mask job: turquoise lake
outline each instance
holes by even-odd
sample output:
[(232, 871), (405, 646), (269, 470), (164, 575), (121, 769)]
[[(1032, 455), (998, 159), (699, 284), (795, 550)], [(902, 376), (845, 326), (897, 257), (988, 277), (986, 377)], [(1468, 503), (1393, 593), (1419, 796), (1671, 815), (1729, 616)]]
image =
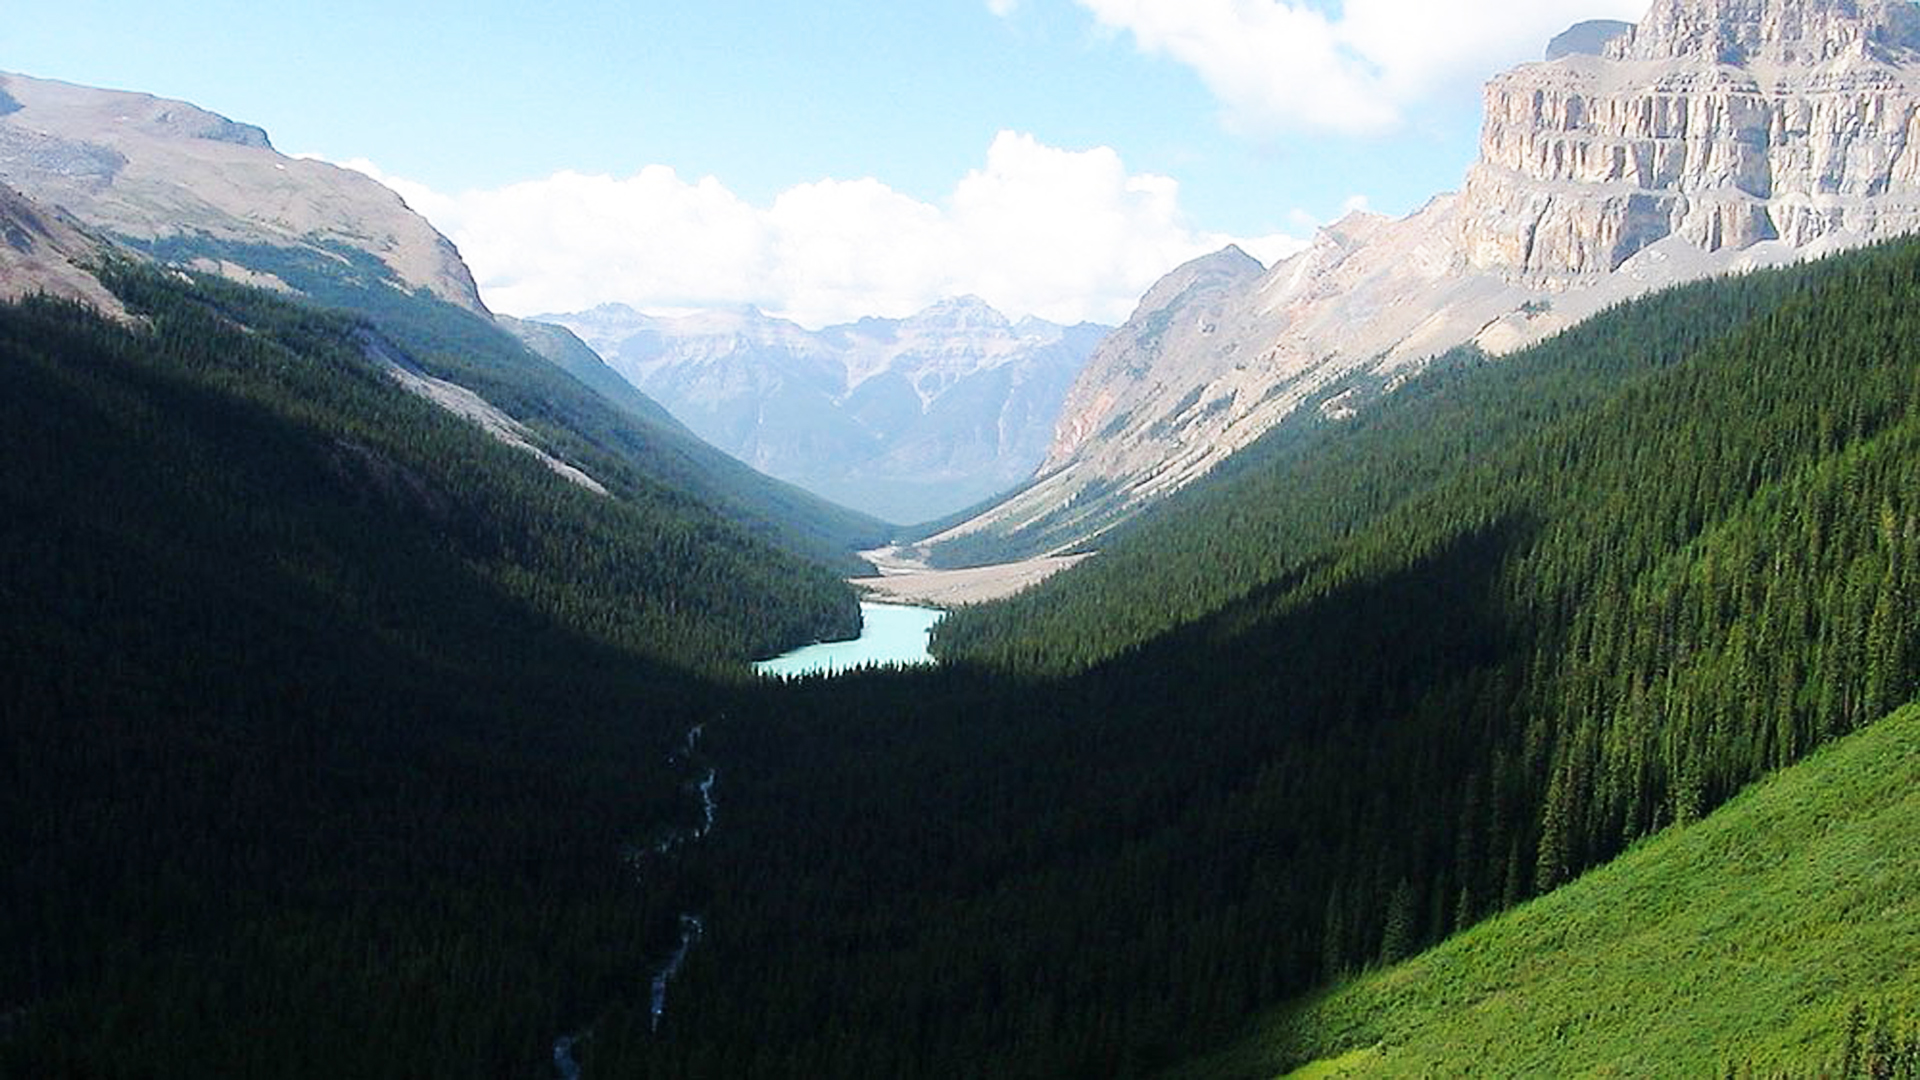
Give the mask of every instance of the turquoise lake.
[(860, 606), (863, 621), (861, 636), (855, 640), (811, 645), (754, 665), (756, 670), (767, 675), (790, 676), (820, 673), (832, 674), (871, 664), (923, 665), (935, 662), (928, 650), (931, 628), (946, 614), (942, 610), (922, 607), (862, 602)]

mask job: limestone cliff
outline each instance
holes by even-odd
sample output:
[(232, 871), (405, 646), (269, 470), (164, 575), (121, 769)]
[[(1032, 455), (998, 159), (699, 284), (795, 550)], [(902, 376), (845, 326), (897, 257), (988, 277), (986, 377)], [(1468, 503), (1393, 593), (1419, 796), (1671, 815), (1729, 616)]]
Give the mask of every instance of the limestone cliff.
[[(1071, 391), (1046, 465), (1037, 481), (1013, 500), (929, 542), (937, 550), (1023, 554), (1084, 543), (1107, 525), (1194, 478), (1306, 406), (1335, 422), (1432, 356), (1469, 341), (1495, 354), (1525, 345), (1622, 299), (1677, 281), (1807, 257), (1920, 228), (1920, 10), (1908, 0), (1657, 0), (1640, 24), (1585, 23), (1549, 44), (1549, 61), (1524, 65), (1489, 81), (1479, 159), (1460, 193), (1443, 195), (1401, 221), (1356, 214), (1322, 231), (1310, 248), (1261, 275), (1224, 283), (1178, 334), (1117, 333)], [(1154, 294), (1179, 293), (1191, 267), (1176, 271)]]
[(1604, 57), (1575, 55), (1502, 74), (1488, 84), (1480, 158), (1469, 176), (1461, 218), (1463, 247), (1472, 266), (1549, 285), (1616, 270), (1633, 254), (1676, 234), (1701, 251), (1741, 250), (1771, 240), (1801, 249), (1830, 237), (1882, 236), (1920, 227), (1920, 87), (1914, 5), (1903, 0), (1661, 0), (1637, 28), (1611, 41)]

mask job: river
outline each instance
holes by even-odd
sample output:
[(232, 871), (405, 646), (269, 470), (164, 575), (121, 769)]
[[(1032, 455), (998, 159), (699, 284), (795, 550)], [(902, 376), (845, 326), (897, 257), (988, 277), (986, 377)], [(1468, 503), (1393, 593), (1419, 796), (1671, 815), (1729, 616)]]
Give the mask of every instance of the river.
[[(704, 839), (714, 828), (717, 810), (714, 790), (718, 780), (718, 770), (710, 766), (686, 788), (698, 794), (702, 818), (696, 826), (672, 830), (648, 847), (630, 847), (620, 856), (630, 872), (638, 876), (645, 872), (650, 858), (665, 857), (681, 847)], [(668, 989), (705, 931), (704, 917), (693, 913), (680, 914), (680, 935), (676, 947), (649, 980), (650, 1028), (657, 1033), (665, 1013)], [(583, 1080), (583, 1070), (574, 1051), (593, 1034), (591, 1026), (584, 1032), (564, 1034), (553, 1042), (551, 1056), (553, 1067), (561, 1080)], [(687, 731), (679, 748), (669, 755), (669, 763), (679, 769), (699, 768), (699, 743), (707, 725), (701, 722)]]
[(759, 673), (776, 676), (796, 676), (820, 673), (837, 674), (863, 666), (892, 664), (921, 665), (935, 663), (929, 651), (930, 630), (946, 613), (940, 609), (902, 605), (861, 602), (862, 634), (852, 641), (814, 644), (754, 665)]

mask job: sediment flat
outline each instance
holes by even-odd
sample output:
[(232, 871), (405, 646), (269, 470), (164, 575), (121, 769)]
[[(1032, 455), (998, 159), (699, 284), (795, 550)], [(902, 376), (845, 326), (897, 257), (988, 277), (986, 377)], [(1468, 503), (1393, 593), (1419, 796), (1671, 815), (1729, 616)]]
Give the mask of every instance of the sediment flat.
[(879, 577), (849, 579), (870, 599), (879, 602), (908, 603), (946, 608), (1006, 598), (1084, 560), (1089, 554), (1043, 556), (1022, 561), (953, 570), (934, 570), (898, 549), (893, 548), (863, 553), (881, 572)]

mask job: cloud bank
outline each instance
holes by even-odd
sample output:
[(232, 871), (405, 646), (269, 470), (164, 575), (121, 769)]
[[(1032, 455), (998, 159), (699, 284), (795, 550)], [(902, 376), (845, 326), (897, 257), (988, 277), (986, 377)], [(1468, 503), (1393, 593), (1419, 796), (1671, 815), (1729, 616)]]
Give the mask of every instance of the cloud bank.
[[(1596, 18), (1639, 19), (1650, 0), (1343, 0), (1336, 14), (1309, 0), (1074, 0), (1106, 29), (1130, 35), (1144, 53), (1167, 56), (1195, 71), (1222, 105), (1229, 127), (1248, 135), (1263, 136), (1286, 130), (1314, 129), (1353, 134), (1378, 134), (1399, 125), (1410, 108), (1434, 93), (1475, 85), (1491, 72), (1540, 55), (1547, 39), (1578, 21)], [(1007, 4), (990, 1), (990, 11), (1010, 15)]]
[(367, 161), (345, 163), (391, 186), (459, 246), (491, 307), (515, 315), (573, 311), (610, 301), (658, 312), (747, 303), (814, 327), (870, 315), (904, 317), (943, 297), (974, 294), (1013, 316), (1031, 314), (1061, 322), (1120, 322), (1154, 281), (1180, 263), (1234, 242), (1268, 263), (1299, 248), (1300, 241), (1284, 235), (1243, 238), (1194, 230), (1181, 210), (1176, 180), (1130, 172), (1112, 149), (1066, 150), (1045, 145), (1028, 135), (1002, 131), (990, 146), (983, 166), (967, 174), (938, 206), (912, 198), (874, 179), (824, 180), (790, 188), (764, 207), (745, 202), (714, 177), (690, 181), (657, 164), (624, 179), (567, 172), (502, 188), (449, 195), (383, 173)]

